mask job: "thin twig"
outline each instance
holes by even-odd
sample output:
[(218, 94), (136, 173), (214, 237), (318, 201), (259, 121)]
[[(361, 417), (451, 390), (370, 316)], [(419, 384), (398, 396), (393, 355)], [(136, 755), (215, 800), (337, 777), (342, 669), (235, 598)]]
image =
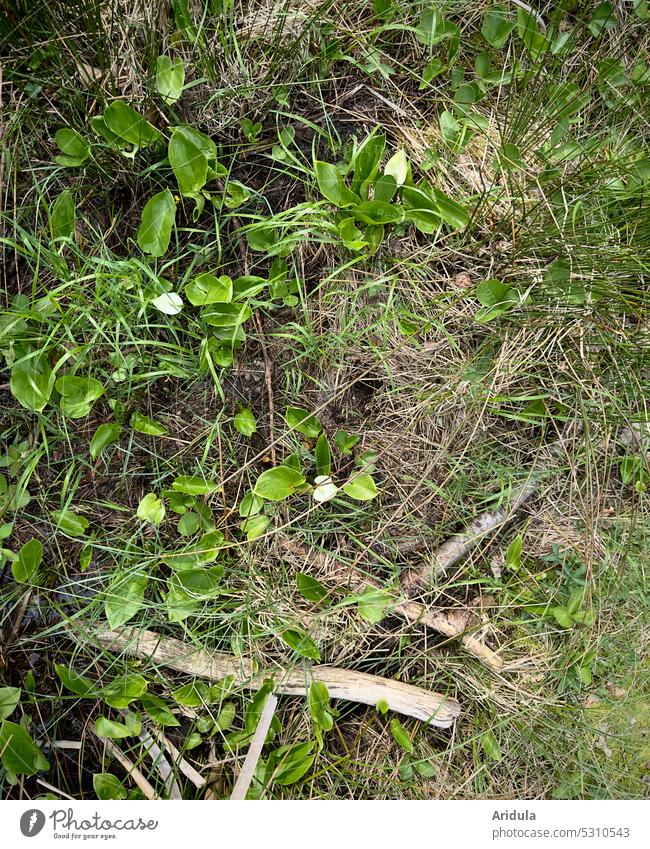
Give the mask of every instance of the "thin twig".
[(248, 791), (266, 739), (277, 705), (277, 698), (271, 692), (267, 697), (256, 729), (240, 772), (231, 795), (230, 800), (244, 800)]
[[(494, 671), (500, 671), (504, 665), (502, 659), (481, 641), (467, 632), (471, 625), (474, 612), (467, 610), (433, 610), (422, 604), (406, 599), (401, 599), (388, 606), (387, 610), (391, 614), (399, 616), (409, 622), (429, 628), (449, 638), (460, 638), (462, 644), (466, 650)], [(369, 577), (359, 570), (354, 568), (343, 570), (339, 582), (358, 594), (368, 588), (378, 590), (385, 589), (380, 583)], [(307, 561), (317, 561), (321, 567), (328, 568), (326, 555), (293, 540), (280, 538), (279, 543), (285, 550)]]

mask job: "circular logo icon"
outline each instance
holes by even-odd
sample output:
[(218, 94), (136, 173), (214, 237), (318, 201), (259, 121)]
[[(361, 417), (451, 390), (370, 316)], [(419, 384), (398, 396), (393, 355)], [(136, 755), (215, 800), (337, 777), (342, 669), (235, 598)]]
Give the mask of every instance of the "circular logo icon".
[(40, 810), (36, 809), (31, 809), (24, 812), (20, 819), (20, 829), (24, 837), (33, 837), (40, 833), (44, 826), (46, 818), (44, 813)]

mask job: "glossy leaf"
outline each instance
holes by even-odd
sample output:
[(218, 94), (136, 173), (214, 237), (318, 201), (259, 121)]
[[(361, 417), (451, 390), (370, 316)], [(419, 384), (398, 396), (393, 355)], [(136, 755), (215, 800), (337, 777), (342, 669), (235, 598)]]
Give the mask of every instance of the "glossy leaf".
[(12, 564), (12, 574), (15, 580), (21, 583), (33, 583), (42, 560), (43, 552), (43, 546), (40, 540), (33, 538), (24, 544), (20, 549), (18, 553), (18, 558)]
[(128, 573), (126, 574), (118, 574), (112, 581), (106, 592), (104, 604), (104, 610), (111, 629), (117, 628), (129, 621), (144, 605), (144, 594), (147, 587), (149, 578), (146, 574)]
[(176, 207), (173, 196), (168, 188), (152, 197), (146, 204), (142, 212), (141, 222), (137, 235), (137, 241), (142, 251), (154, 257), (160, 257), (164, 255), (168, 248), (175, 219)]
[(65, 167), (78, 167), (83, 164), (90, 154), (90, 146), (86, 139), (75, 130), (71, 128), (60, 128), (55, 135), (55, 141), (62, 153), (55, 157), (55, 162)]
[(245, 437), (249, 438), (256, 432), (257, 428), (255, 417), (250, 409), (242, 409), (234, 417), (234, 428)]
[(329, 201), (338, 207), (343, 208), (357, 205), (360, 201), (359, 196), (350, 190), (345, 184), (341, 175), (336, 166), (324, 162), (316, 161), (314, 165), (316, 177), (319, 189), (322, 195)]
[(379, 494), (373, 478), (368, 474), (361, 474), (352, 478), (346, 483), (342, 487), (343, 492), (351, 498), (361, 501), (369, 501), (373, 499)]
[(128, 792), (120, 780), (114, 775), (110, 773), (98, 773), (93, 775), (93, 788), (98, 799), (101, 800), (125, 800), (128, 796)]
[(41, 412), (48, 403), (53, 387), (54, 379), (45, 357), (33, 358), (17, 362), (13, 367), (11, 373), (10, 386), (12, 394), (21, 405), (30, 411)]
[(172, 482), (172, 490), (194, 496), (205, 495), (218, 491), (220, 489), (219, 484), (213, 481), (209, 481), (199, 476), (179, 476)]
[(391, 732), (393, 737), (402, 749), (409, 754), (413, 754), (414, 749), (412, 741), (404, 728), (398, 719), (393, 719), (390, 723)]
[(353, 213), (356, 218), (364, 223), (380, 225), (399, 222), (403, 220), (404, 216), (404, 211), (402, 207), (379, 200), (369, 200), (361, 203), (353, 209)]
[(161, 500), (153, 493), (147, 493), (141, 500), (137, 509), (136, 517), (142, 521), (147, 522), (155, 526), (159, 525), (165, 517), (165, 507)]
[(104, 386), (97, 380), (90, 377), (82, 377), (71, 375), (64, 375), (56, 380), (55, 387), (61, 396), (60, 405), (64, 414), (73, 419), (82, 418), (88, 415), (95, 401), (104, 394)]
[(90, 455), (95, 460), (105, 448), (118, 441), (122, 431), (122, 426), (116, 423), (109, 422), (99, 426), (93, 435), (90, 445)]
[(314, 602), (319, 602), (327, 598), (328, 592), (324, 586), (316, 579), (304, 573), (297, 573), (296, 578), (296, 582), (297, 588), (301, 595), (307, 599)]
[(167, 434), (167, 429), (161, 424), (137, 411), (132, 414), (130, 421), (130, 425), (135, 431), (149, 435), (155, 436)]
[(262, 473), (259, 477), (254, 488), (254, 494), (263, 499), (274, 501), (281, 501), (292, 495), (298, 487), (305, 483), (305, 477), (299, 472), (287, 466), (278, 466)]
[(289, 427), (308, 437), (313, 439), (317, 438), (323, 428), (317, 418), (303, 409), (295, 407), (288, 407), (285, 414), (285, 419)]
[(103, 119), (106, 126), (113, 135), (125, 142), (138, 148), (142, 148), (155, 143), (161, 138), (160, 132), (147, 121), (135, 110), (124, 102), (119, 100), (113, 102), (104, 110)]
[(4, 720), (10, 716), (18, 705), (21, 697), (21, 689), (16, 687), (2, 687), (0, 690), (0, 720)]
[(320, 661), (320, 653), (314, 641), (304, 632), (298, 629), (288, 629), (281, 632), (280, 636), (284, 642), (288, 645), (298, 654), (303, 657), (316, 661)]
[(51, 207), (49, 217), (49, 223), (51, 238), (54, 240), (65, 238), (72, 238), (74, 234), (76, 216), (75, 205), (70, 190), (66, 189), (58, 195)]
[(39, 772), (49, 769), (49, 763), (23, 726), (4, 719), (0, 725), (0, 758), (5, 769), (16, 775), (33, 775)]
[(218, 277), (208, 272), (200, 274), (190, 283), (185, 288), (185, 293), (188, 300), (193, 306), (203, 306), (218, 303), (227, 303), (231, 301), (233, 296), (233, 283), (231, 278), (226, 275), (222, 275)]
[(185, 69), (181, 58), (177, 57), (173, 59), (166, 55), (160, 55), (157, 60), (155, 81), (156, 89), (165, 103), (169, 105), (175, 103), (182, 94), (185, 78)]

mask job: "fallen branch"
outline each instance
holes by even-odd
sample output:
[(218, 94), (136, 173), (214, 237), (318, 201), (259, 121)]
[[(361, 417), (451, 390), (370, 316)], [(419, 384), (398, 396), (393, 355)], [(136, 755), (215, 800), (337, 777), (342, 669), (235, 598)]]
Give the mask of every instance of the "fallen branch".
[(422, 590), (428, 590), (434, 578), (440, 577), (478, 545), (485, 536), (494, 532), (503, 526), (536, 492), (542, 480), (551, 467), (550, 463), (562, 453), (565, 443), (564, 439), (559, 439), (549, 447), (549, 457), (545, 465), (535, 471), (531, 471), (524, 482), (512, 490), (509, 503), (495, 510), (488, 510), (479, 514), (458, 534), (450, 538), (439, 547), (421, 567), (409, 570), (402, 575), (400, 579), (403, 588), (407, 595), (412, 596)]
[[(500, 671), (504, 665), (502, 659), (481, 641), (467, 632), (472, 623), (473, 612), (469, 610), (434, 611), (423, 604), (403, 598), (389, 607), (390, 613), (401, 617), (410, 623), (422, 625), (449, 638), (459, 638), (466, 650), (494, 671)], [(378, 582), (356, 569), (348, 569), (337, 575), (340, 583), (358, 594), (369, 588), (378, 590), (385, 589)], [(299, 557), (305, 562), (319, 560), (321, 566), (325, 566), (326, 556), (298, 542), (288, 539), (282, 539), (278, 542), (285, 550)]]
[(306, 669), (287, 669), (272, 667), (261, 674), (255, 672), (250, 661), (227, 654), (196, 649), (176, 639), (164, 638), (155, 632), (126, 627), (119, 632), (99, 627), (86, 635), (113, 651), (121, 651), (190, 675), (217, 681), (232, 675), (236, 684), (251, 690), (258, 690), (267, 678), (274, 677), (276, 681), (275, 691), (280, 694), (307, 697), (311, 681), (319, 681), (325, 684), (332, 698), (374, 706), (384, 700), (391, 710), (423, 721), (436, 727), (449, 728), (460, 713), (460, 704), (453, 698), (408, 684), (363, 673), (329, 666), (313, 666)]

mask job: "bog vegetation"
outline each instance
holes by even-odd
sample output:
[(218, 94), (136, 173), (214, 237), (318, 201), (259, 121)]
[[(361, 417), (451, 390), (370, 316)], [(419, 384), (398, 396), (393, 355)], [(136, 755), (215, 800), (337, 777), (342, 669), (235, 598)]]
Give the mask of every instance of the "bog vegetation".
[[(647, 2), (439, 0), (191, 0), (51, 2), (0, 3), (3, 301), (0, 316), (0, 539), (1, 597), (0, 778), (5, 798), (229, 798), (270, 693), (280, 694), (248, 798), (635, 798), (644, 795), (648, 750), (647, 634), (648, 330), (650, 9)], [(460, 714), (449, 720), (396, 711), (385, 699), (335, 699), (317, 673), (319, 663), (436, 692)], [(219, 677), (200, 670), (196, 652), (219, 652)]]

